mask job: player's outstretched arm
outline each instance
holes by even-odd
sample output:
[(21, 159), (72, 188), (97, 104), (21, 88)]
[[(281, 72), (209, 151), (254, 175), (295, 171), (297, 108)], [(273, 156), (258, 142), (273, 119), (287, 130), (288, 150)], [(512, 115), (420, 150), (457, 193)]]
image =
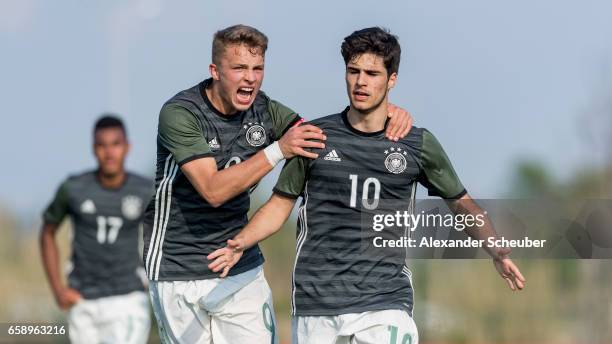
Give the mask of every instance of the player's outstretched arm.
[(405, 110), (390, 103), (388, 107), (389, 114), (388, 115), (389, 119), (390, 119), (385, 133), (386, 137), (390, 140), (397, 141), (407, 135), (412, 127), (413, 119), (409, 112)]
[[(465, 229), (466, 234), (477, 240), (483, 240), (487, 242), (488, 238), (493, 237), (497, 235), (489, 218), (469, 195), (467, 193), (459, 199), (446, 202), (453, 213), (466, 215), (470, 214), (474, 216), (478, 215), (483, 217), (484, 222), (483, 226), (473, 226)], [(484, 246), (485, 249), (493, 259), (494, 266), (502, 278), (507, 282), (510, 290), (523, 290), (526, 281), (518, 268), (509, 257), (510, 252), (510, 248), (499, 248)]]
[(271, 146), (259, 152), (247, 160), (219, 171), (214, 158), (202, 158), (190, 161), (182, 165), (181, 169), (198, 192), (205, 199), (214, 207), (219, 206), (252, 186), (272, 170), (277, 163), (284, 158), (288, 159), (298, 155), (313, 159), (317, 158), (317, 154), (306, 151), (305, 148), (325, 148), (324, 143), (310, 140), (324, 141), (326, 138), (320, 129), (312, 125), (301, 125), (289, 129), (278, 142), (275, 147)]
[(58, 306), (62, 309), (68, 309), (82, 298), (79, 292), (74, 289), (64, 286), (60, 276), (59, 251), (55, 240), (55, 236), (58, 226), (57, 224), (49, 223), (45, 223), (42, 228), (40, 238), (41, 255), (44, 269), (53, 294)]
[(295, 203), (295, 199), (285, 197), (274, 193), (269, 200), (260, 208), (241, 232), (233, 239), (228, 240), (228, 245), (224, 248), (219, 249), (208, 255), (208, 260), (214, 260), (208, 266), (212, 271), (217, 272), (223, 270), (220, 277), (226, 277), (229, 271), (239, 260), (243, 251), (251, 247), (277, 232), (288, 218)]

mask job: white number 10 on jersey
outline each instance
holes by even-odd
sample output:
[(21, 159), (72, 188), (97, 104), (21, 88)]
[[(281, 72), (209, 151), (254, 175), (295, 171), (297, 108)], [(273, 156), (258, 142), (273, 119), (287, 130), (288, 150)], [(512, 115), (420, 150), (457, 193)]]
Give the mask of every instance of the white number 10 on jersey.
[[(378, 206), (380, 195), (381, 185), (378, 179), (373, 177), (369, 177), (364, 181), (362, 189), (362, 203), (363, 207), (369, 210), (375, 210)], [(358, 175), (350, 174), (349, 177), (351, 180), (351, 186), (350, 205), (351, 209), (356, 207), (358, 186)], [(370, 188), (372, 184), (374, 188), (374, 193), (373, 198), (370, 202), (369, 198)]]

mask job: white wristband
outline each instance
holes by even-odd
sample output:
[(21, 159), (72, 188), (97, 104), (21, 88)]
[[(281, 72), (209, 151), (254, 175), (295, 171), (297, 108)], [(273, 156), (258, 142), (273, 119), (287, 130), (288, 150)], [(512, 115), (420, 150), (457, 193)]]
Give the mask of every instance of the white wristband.
[(269, 162), (272, 166), (273, 167), (277, 165), (278, 163), (284, 159), (284, 156), (277, 141), (276, 141), (264, 149), (264, 152)]

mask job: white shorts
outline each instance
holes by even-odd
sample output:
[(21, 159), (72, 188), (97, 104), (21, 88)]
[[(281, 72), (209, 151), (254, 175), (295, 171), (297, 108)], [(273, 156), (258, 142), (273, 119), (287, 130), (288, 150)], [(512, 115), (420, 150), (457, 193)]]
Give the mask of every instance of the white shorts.
[(295, 316), (292, 322), (293, 344), (412, 344), (418, 344), (418, 333), (415, 322), (407, 312), (402, 310), (384, 310), (359, 313), (344, 314), (335, 316)]
[(150, 325), (149, 303), (146, 293), (141, 291), (135, 291), (128, 294), (91, 299), (84, 299), (76, 303), (68, 312), (69, 339), (73, 343), (146, 343), (149, 337)]
[(269, 344), (278, 343), (271, 291), (265, 279), (262, 266), (240, 274), (223, 278), (187, 281), (150, 281), (149, 291), (158, 325), (162, 343), (187, 343), (224, 344), (228, 343)]

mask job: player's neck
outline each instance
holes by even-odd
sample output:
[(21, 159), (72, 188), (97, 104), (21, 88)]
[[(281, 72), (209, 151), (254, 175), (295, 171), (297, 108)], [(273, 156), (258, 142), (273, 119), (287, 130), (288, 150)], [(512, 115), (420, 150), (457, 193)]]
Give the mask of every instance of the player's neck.
[(127, 177), (127, 175), (124, 170), (116, 174), (110, 175), (105, 174), (98, 170), (97, 173), (97, 178), (102, 187), (109, 189), (117, 189), (121, 187), (124, 183)]
[(221, 91), (218, 83), (213, 80), (210, 87), (205, 88), (206, 95), (210, 101), (210, 103), (214, 106), (216, 110), (222, 114), (227, 115), (231, 115), (237, 112), (237, 110), (233, 108), (231, 104), (226, 103), (221, 96)]
[(360, 131), (365, 132), (376, 132), (384, 130), (386, 121), (388, 116), (387, 104), (386, 100), (376, 108), (366, 113), (357, 110), (351, 106), (347, 114), (348, 121), (352, 127)]

